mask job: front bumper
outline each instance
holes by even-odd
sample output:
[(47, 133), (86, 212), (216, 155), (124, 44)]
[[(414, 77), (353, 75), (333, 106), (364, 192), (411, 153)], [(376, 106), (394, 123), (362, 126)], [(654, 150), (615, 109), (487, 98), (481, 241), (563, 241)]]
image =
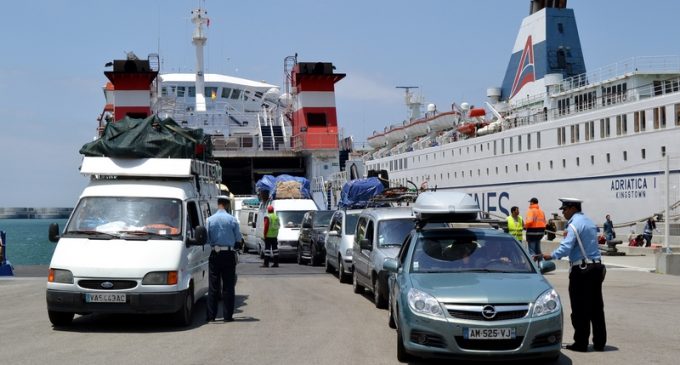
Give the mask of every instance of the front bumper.
[[(402, 309), (402, 315), (399, 326), (407, 352), (422, 357), (453, 358), (502, 359), (511, 359), (552, 358), (558, 356), (561, 348), (563, 319), (561, 312), (537, 318), (528, 317), (519, 319), (498, 321), (482, 321), (462, 320), (447, 314), (445, 320), (435, 320), (412, 313), (406, 304), (406, 309)], [(515, 339), (499, 340), (477, 340), (464, 338), (464, 328), (515, 328), (516, 334)]]
[(85, 293), (59, 290), (47, 289), (46, 295), (47, 309), (51, 311), (63, 312), (86, 313), (173, 313), (178, 311), (184, 303), (187, 293), (183, 291), (171, 293), (142, 293), (126, 292), (126, 303), (89, 303), (85, 301)]

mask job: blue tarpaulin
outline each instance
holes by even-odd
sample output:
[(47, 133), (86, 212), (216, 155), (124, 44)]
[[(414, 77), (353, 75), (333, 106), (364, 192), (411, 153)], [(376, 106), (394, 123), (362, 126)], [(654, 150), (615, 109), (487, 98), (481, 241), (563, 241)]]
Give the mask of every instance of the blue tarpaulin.
[(364, 208), (373, 197), (383, 192), (384, 186), (377, 177), (371, 177), (369, 178), (352, 180), (345, 183), (342, 188), (339, 206), (342, 208), (351, 209)]
[(301, 197), (305, 199), (311, 199), (311, 185), (308, 179), (301, 177), (297, 177), (284, 174), (276, 177), (269, 175), (264, 175), (261, 179), (257, 181), (256, 186), (256, 190), (259, 195), (263, 191), (269, 191), (269, 197), (275, 199), (276, 197), (276, 188), (277, 184), (281, 182), (294, 181), (300, 183)]

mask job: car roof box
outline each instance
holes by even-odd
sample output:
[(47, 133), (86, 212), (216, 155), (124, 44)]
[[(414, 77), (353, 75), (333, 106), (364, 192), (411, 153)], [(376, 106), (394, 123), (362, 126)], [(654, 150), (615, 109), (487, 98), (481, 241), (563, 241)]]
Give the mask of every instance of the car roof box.
[(478, 203), (469, 195), (463, 192), (449, 191), (441, 191), (437, 192), (426, 192), (419, 194), (413, 207), (413, 210), (418, 220), (430, 222), (468, 222), (478, 220), (480, 209)]

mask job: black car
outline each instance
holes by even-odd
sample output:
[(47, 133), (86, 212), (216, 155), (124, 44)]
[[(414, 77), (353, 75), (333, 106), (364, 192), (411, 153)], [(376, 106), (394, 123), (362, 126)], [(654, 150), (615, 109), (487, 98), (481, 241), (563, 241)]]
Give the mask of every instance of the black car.
[(298, 264), (302, 265), (308, 262), (313, 266), (321, 265), (322, 261), (325, 256), (325, 238), (330, 220), (334, 212), (330, 210), (321, 210), (319, 211), (310, 211), (305, 214), (302, 220), (302, 224), (300, 232), (298, 244), (297, 259)]

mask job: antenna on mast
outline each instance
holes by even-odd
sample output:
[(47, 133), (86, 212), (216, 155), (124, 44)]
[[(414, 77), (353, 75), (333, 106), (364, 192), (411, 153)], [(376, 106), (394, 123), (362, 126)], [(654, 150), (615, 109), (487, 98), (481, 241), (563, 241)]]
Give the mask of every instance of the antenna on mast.
[(396, 88), (405, 90), (405, 98), (404, 100), (406, 105), (409, 110), (409, 120), (413, 120), (421, 118), (421, 107), (423, 103), (423, 99), (422, 96), (418, 97), (413, 94), (410, 90), (420, 88), (417, 86), (396, 86)]

